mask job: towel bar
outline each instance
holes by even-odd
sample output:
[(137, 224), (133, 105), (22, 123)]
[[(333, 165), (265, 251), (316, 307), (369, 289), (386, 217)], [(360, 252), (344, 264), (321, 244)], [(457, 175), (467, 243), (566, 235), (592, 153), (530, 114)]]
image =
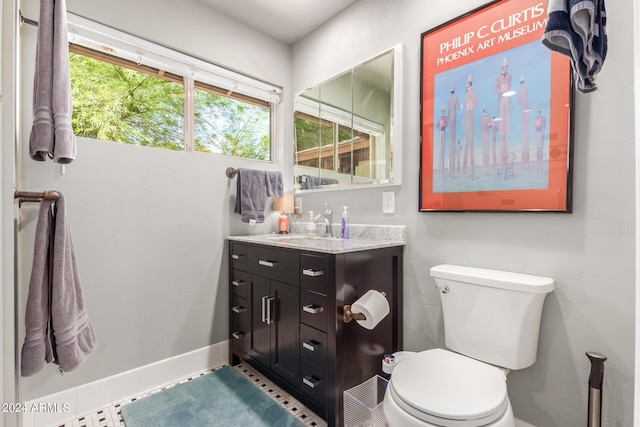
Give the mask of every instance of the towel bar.
[(57, 200), (60, 196), (57, 192), (53, 191), (36, 192), (18, 191), (14, 191), (14, 199), (18, 199), (19, 203), (26, 202), (39, 202), (44, 199), (45, 200)]
[(228, 178), (234, 178), (239, 172), (239, 170), (231, 167), (230, 167), (226, 169), (225, 173)]
[(19, 14), (20, 24), (25, 23), (33, 26), (38, 27), (38, 21), (33, 20), (25, 17), (23, 16), (21, 11), (20, 9)]

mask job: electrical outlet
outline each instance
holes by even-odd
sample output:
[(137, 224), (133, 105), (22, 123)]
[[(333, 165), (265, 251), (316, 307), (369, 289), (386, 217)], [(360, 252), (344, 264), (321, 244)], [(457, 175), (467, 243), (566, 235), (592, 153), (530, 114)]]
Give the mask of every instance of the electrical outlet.
[(395, 213), (395, 193), (393, 192), (383, 192), (383, 207), (382, 212), (385, 213)]

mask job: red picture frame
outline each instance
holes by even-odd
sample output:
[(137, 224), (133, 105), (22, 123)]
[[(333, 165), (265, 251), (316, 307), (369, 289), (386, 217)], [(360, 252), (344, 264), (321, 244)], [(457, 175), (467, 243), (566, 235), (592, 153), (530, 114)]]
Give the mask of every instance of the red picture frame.
[(572, 84), (569, 58), (549, 50), (540, 41), (547, 21), (547, 2), (539, 0), (497, 0), (421, 34), (421, 138), (419, 211), (571, 212), (572, 162)]

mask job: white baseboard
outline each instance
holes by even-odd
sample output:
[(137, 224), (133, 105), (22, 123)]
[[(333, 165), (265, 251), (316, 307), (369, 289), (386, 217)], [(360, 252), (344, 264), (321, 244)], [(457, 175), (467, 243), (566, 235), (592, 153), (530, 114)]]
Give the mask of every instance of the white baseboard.
[(228, 363), (229, 341), (223, 341), (218, 343), (105, 378), (67, 390), (30, 401), (24, 403), (22, 422), (22, 427), (36, 427), (56, 425), (127, 400), (132, 397), (142, 395), (170, 383), (179, 381), (195, 373), (199, 372)]

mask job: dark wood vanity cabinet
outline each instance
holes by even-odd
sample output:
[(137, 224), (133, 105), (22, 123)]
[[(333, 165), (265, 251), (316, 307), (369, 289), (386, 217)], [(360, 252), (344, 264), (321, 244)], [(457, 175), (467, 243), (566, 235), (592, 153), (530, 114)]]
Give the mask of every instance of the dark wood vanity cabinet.
[[(230, 245), (230, 361), (232, 365), (245, 361), (326, 420), (329, 426), (343, 426), (343, 391), (361, 383), (377, 374), (382, 375), (381, 364), (384, 354), (396, 351), (402, 346), (402, 246), (398, 246), (334, 254), (265, 245), (231, 240)], [(372, 330), (367, 330), (355, 322), (345, 323), (343, 319), (343, 305), (352, 303), (371, 289), (386, 292), (391, 308), (391, 313)]]

